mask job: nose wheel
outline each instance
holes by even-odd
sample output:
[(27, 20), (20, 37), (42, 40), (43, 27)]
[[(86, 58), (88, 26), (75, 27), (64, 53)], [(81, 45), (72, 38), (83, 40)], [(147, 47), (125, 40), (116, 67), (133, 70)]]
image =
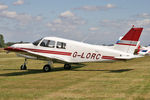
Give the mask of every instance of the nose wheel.
[(71, 68), (71, 64), (64, 64), (64, 69), (66, 70), (70, 70)]
[(26, 67), (27, 61), (27, 60), (26, 58), (23, 65), (21, 65), (20, 69), (23, 70), (27, 70), (27, 65)]
[(23, 70), (27, 70), (27, 66), (24, 64), (22, 65), (21, 65), (20, 69)]

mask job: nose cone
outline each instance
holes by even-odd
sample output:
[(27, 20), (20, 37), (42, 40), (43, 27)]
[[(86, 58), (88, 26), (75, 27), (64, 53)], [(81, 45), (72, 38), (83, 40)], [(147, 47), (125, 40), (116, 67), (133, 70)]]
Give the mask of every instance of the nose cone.
[(33, 46), (33, 44), (29, 43), (25, 44), (15, 44), (9, 47), (5, 48), (4, 49), (4, 50), (16, 52), (20, 51), (24, 51), (23, 47), (24, 48), (29, 48)]
[(4, 50), (11, 51), (20, 51), (19, 47), (18, 49), (18, 44), (15, 44), (6, 48), (4, 48)]
[(3, 49), (9, 51), (10, 47), (8, 47), (6, 48)]

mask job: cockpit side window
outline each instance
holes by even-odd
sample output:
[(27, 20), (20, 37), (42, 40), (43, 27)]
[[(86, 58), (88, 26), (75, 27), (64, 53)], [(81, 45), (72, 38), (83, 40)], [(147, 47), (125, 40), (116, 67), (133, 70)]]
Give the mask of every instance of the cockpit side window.
[(38, 40), (34, 42), (33, 41), (33, 45), (37, 46), (42, 39), (42, 38)]
[(40, 45), (40, 46), (47, 47), (48, 40), (43, 40)]
[(62, 49), (66, 49), (66, 43), (62, 42), (59, 42), (58, 40), (57, 45), (56, 47)]
[(40, 46), (53, 48), (55, 47), (55, 41), (51, 40), (43, 40), (40, 45)]
[(55, 47), (55, 41), (51, 40), (48, 40), (48, 47), (53, 48)]

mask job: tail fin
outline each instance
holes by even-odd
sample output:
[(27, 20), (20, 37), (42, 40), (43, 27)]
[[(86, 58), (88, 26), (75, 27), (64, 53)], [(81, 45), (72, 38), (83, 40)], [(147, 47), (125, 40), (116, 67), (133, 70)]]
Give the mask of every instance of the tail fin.
[(138, 42), (143, 29), (144, 28), (136, 28), (132, 27), (126, 34), (125, 36), (124, 36), (118, 41), (117, 42), (114, 46), (114, 49), (128, 53), (129, 53), (133, 54), (139, 43), (140, 42)]

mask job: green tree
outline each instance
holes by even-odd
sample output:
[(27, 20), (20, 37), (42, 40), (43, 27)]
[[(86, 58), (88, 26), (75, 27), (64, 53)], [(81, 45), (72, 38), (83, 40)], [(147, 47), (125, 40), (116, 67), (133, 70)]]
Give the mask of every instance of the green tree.
[(0, 36), (0, 48), (3, 48), (5, 46), (4, 39), (3, 35), (1, 33)]

